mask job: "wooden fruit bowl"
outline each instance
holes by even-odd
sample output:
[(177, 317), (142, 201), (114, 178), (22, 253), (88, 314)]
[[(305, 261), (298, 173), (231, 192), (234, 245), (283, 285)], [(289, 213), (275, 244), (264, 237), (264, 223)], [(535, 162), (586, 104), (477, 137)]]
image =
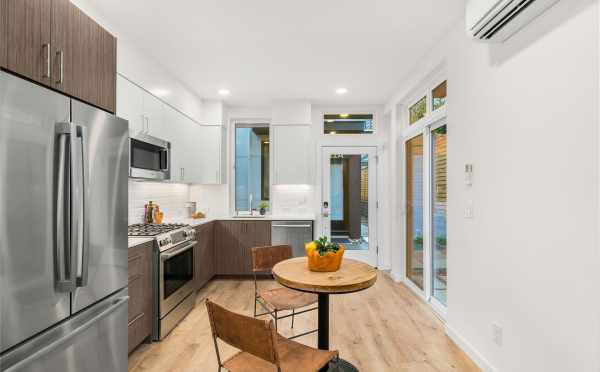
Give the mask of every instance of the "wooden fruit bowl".
[(340, 244), (337, 252), (328, 252), (321, 256), (317, 249), (310, 247), (310, 243), (305, 244), (305, 249), (307, 254), (308, 262), (308, 266), (309, 270), (317, 272), (334, 272), (340, 269), (345, 249), (344, 245)]

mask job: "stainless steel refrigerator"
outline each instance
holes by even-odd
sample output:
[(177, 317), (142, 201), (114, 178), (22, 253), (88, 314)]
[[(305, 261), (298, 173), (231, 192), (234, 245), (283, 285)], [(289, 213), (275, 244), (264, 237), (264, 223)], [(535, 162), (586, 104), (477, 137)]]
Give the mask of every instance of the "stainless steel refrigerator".
[(128, 281), (127, 252), (128, 164), (128, 122), (100, 110), (6, 73), (0, 71), (0, 371), (127, 371), (127, 287)]

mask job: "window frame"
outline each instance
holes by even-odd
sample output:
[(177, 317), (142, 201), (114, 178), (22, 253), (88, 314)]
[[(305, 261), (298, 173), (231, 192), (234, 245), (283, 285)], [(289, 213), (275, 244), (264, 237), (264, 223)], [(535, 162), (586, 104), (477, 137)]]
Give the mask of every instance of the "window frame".
[[(376, 138), (378, 133), (378, 116), (377, 112), (371, 109), (363, 110), (359, 110), (355, 108), (351, 110), (347, 110), (339, 109), (339, 110), (334, 107), (333, 109), (322, 110), (320, 113), (320, 121), (321, 123), (319, 127), (320, 129), (319, 136), (324, 136), (324, 138)], [(360, 133), (343, 133), (337, 134), (325, 133), (325, 115), (339, 115), (343, 113), (346, 113), (350, 115), (357, 115), (361, 114), (368, 115), (372, 115), (373, 126), (373, 130), (370, 134)], [(337, 114), (336, 111), (340, 111)]]
[[(272, 143), (273, 135), (272, 126), (269, 119), (255, 118), (257, 119), (231, 119), (229, 122), (230, 133), (229, 138), (229, 144), (230, 172), (229, 199), (228, 208), (231, 215), (234, 215), (236, 211), (236, 129), (239, 127), (253, 128), (254, 127), (265, 127), (269, 128), (269, 142)], [(272, 197), (271, 193), (273, 189), (273, 149), (269, 148), (269, 190), (270, 194), (269, 207), (266, 214), (270, 214), (272, 210)]]
[[(448, 83), (448, 79), (444, 76), (441, 75), (431, 80), (413, 93), (406, 101), (405, 107), (403, 115), (406, 119), (403, 134), (404, 138), (410, 132), (416, 132), (418, 127), (418, 131), (422, 131), (425, 126), (446, 116), (447, 109), (449, 104), (448, 93), (446, 96), (445, 104), (433, 111), (433, 90), (444, 82)], [(425, 116), (411, 124), (410, 121), (410, 108), (412, 107), (425, 97), (426, 101), (426, 112)]]
[[(423, 221), (424, 277), (423, 290), (410, 280), (405, 268), (403, 272), (403, 281), (416, 294), (429, 304), (432, 308), (442, 319), (446, 319), (447, 305), (444, 305), (432, 295), (431, 285), (432, 263), (432, 251), (433, 247), (431, 239), (432, 233), (432, 220), (431, 208), (432, 204), (431, 183), (431, 132), (445, 124), (449, 129), (450, 125), (447, 119), (447, 109), (449, 104), (448, 93), (445, 105), (433, 111), (433, 104), (432, 95), (433, 89), (445, 81), (449, 84), (447, 77), (441, 70), (434, 77), (427, 80), (411, 93), (398, 109), (402, 119), (401, 124), (402, 147), (401, 151), (403, 161), (406, 161), (406, 143), (413, 138), (420, 135), (424, 135), (424, 162), (423, 167), (424, 177), (423, 182), (424, 188), (423, 193), (424, 197), (423, 206)], [(409, 109), (426, 95), (427, 111), (425, 116), (411, 125)], [(408, 259), (406, 247), (407, 231), (403, 228), (402, 236), (404, 267)], [(402, 207), (405, 211), (407, 200), (406, 183), (402, 182), (401, 186), (402, 194)], [(402, 165), (404, 180), (407, 176), (406, 166)], [(407, 221), (403, 221), (404, 226)]]

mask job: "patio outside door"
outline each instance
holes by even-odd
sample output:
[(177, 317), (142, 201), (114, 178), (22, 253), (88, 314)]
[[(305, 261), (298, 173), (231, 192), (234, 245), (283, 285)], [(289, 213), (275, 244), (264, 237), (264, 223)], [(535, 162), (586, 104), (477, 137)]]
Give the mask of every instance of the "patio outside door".
[(376, 147), (323, 147), (322, 208), (322, 235), (327, 236), (331, 241), (346, 245), (345, 257), (359, 260), (377, 267), (377, 240), (376, 235), (377, 191), (377, 151)]

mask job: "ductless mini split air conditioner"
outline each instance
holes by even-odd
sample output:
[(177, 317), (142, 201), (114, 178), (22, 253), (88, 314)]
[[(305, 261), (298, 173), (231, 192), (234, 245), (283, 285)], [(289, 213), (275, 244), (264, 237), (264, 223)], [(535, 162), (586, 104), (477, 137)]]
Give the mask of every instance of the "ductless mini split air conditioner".
[(476, 39), (491, 42), (503, 42), (525, 26), (535, 18), (560, 0), (468, 0), (467, 4), (466, 15), (467, 31)]

